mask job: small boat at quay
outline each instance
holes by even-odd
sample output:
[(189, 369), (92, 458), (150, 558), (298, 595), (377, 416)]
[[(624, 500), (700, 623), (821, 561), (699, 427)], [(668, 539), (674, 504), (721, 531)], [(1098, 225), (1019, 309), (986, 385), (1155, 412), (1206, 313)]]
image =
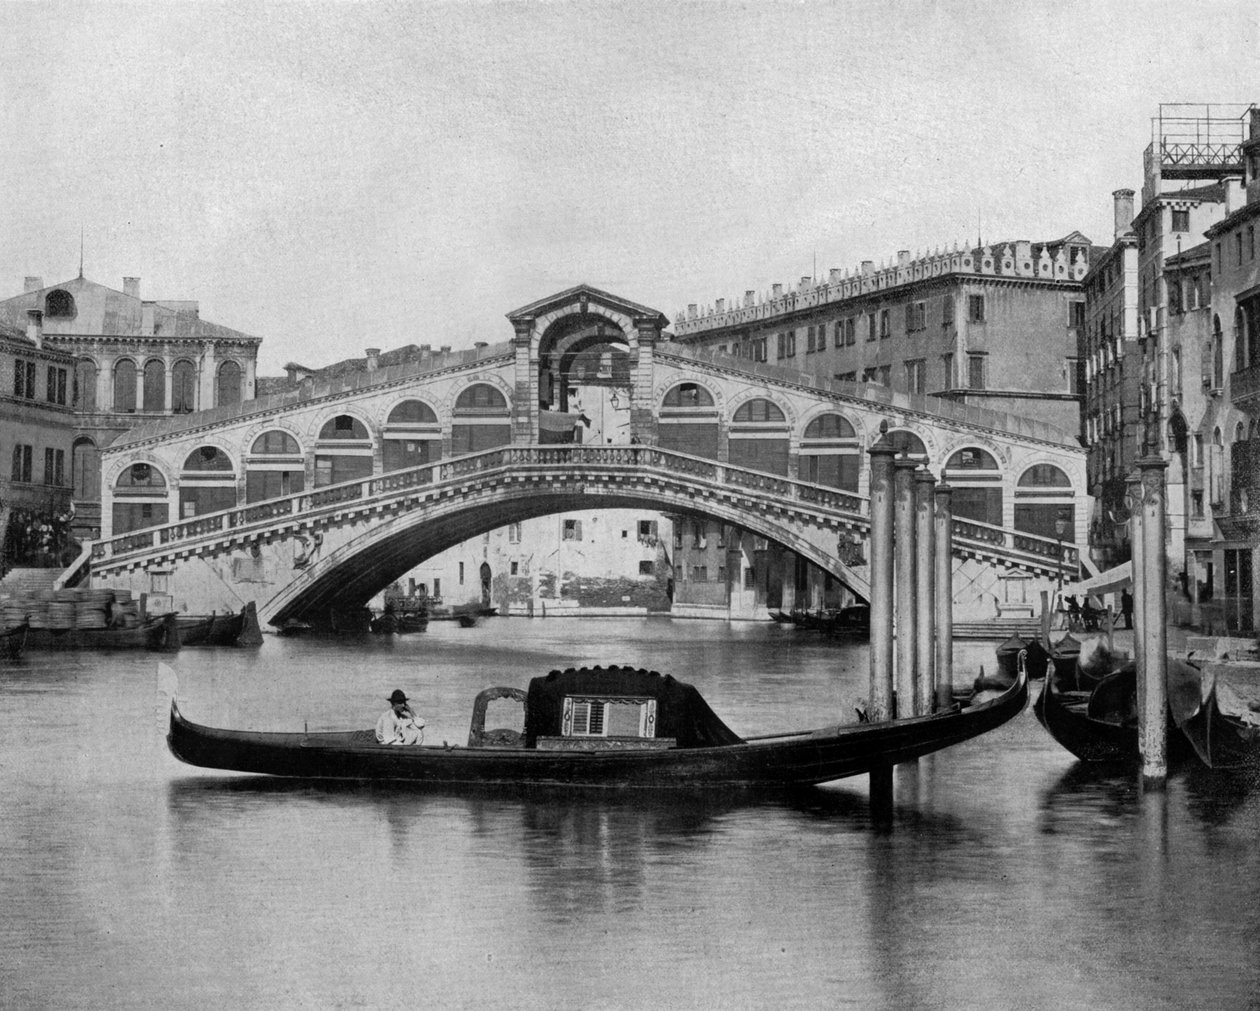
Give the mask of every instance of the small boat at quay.
[(31, 651), (75, 649), (145, 649), (172, 652), (179, 649), (179, 627), (176, 623), (174, 614), (167, 614), (157, 618), (149, 618), (133, 628), (30, 628), (26, 634), (26, 648)]
[[(1027, 679), (1021, 675), (997, 696), (977, 703), (957, 704), (934, 714), (875, 723), (863, 722), (744, 738), (727, 727), (693, 686), (644, 668), (613, 666), (558, 670), (531, 680), (527, 689), (495, 686), (475, 698), (467, 745), (392, 746), (376, 743), (374, 731), (283, 733), (210, 728), (186, 719), (173, 699), (167, 741), (174, 756), (191, 765), (249, 773), (329, 779), (393, 780), (436, 785), (492, 785), (670, 789), (783, 788), (815, 784), (870, 772), (947, 748), (1001, 726), (1021, 711), (1027, 700)], [(485, 729), (487, 707), (498, 699), (520, 715), (519, 727)]]
[(1197, 680), (1184, 690), (1174, 692), (1170, 686), (1169, 703), (1173, 719), (1202, 762), (1211, 769), (1260, 768), (1260, 662), (1204, 662), (1201, 668), (1186, 664), (1197, 672)]
[[(1102, 673), (1096, 667), (1082, 680), (1075, 663), (1065, 671), (1057, 671), (1052, 660), (1041, 692), (1034, 703), (1034, 713), (1041, 724), (1057, 742), (1079, 759), (1086, 762), (1131, 763), (1139, 760), (1139, 706), (1136, 663), (1126, 658), (1115, 658), (1121, 665)], [(1166, 708), (1168, 720), (1168, 758), (1170, 762), (1188, 757), (1190, 750), (1186, 737), (1178, 730), (1173, 718), (1176, 697), (1186, 691), (1197, 692), (1198, 671), (1184, 662), (1170, 656), (1167, 660), (1169, 704)]]
[(252, 646), (261, 645), (262, 639), (255, 603), (251, 600), (236, 614), (189, 615), (177, 614), (176, 621), (180, 635), (181, 646)]
[(15, 660), (19, 658), (24, 647), (29, 625), (25, 621), (11, 628), (0, 631), (0, 659)]

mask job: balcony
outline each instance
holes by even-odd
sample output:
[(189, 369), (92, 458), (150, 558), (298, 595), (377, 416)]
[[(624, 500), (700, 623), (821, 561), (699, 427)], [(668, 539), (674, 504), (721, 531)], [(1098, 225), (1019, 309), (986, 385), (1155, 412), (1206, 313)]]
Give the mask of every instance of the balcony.
[(1260, 415), (1260, 362), (1231, 374), (1230, 379), (1231, 403), (1238, 409), (1254, 415)]

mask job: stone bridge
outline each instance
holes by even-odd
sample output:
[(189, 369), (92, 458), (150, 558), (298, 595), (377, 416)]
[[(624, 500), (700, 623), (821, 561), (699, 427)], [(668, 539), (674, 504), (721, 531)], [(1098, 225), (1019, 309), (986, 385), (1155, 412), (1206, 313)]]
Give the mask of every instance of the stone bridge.
[(1075, 543), (1087, 524), (1083, 452), (1072, 437), (1036, 422), (863, 384), (841, 383), (729, 356), (693, 352), (671, 344), (660, 313), (581, 285), (508, 315), (516, 336), (508, 343), (374, 369), (374, 353), (349, 377), (306, 380), (289, 392), (137, 428), (105, 451), (102, 458), (104, 536), (91, 548), (92, 582), (171, 596), (190, 611), (226, 610), (252, 598), (270, 623), (358, 606), (420, 562), (475, 535), (526, 518), (568, 511), (629, 507), (717, 519), (783, 545), (866, 596), (867, 450), (886, 424), (896, 445), (955, 488), (955, 584), (991, 597), (1003, 573), (1041, 582), (1078, 573)]

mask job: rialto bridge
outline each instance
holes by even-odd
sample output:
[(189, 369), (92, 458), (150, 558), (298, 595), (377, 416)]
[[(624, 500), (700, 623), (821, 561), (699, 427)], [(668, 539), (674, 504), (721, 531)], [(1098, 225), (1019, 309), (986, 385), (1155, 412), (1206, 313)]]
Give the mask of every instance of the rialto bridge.
[(867, 597), (868, 450), (885, 424), (896, 446), (954, 488), (956, 609), (992, 616), (1002, 580), (1017, 579), (1044, 587), (1077, 574), (1079, 544), (1087, 522), (1084, 453), (1070, 436), (1040, 423), (864, 384), (834, 382), (749, 360), (688, 350), (672, 343), (660, 312), (581, 285), (511, 313), (512, 340), (381, 368), (370, 351), (363, 370), (330, 379), (309, 379), (287, 392), (135, 428), (102, 453), (103, 532), (89, 553), (93, 584), (171, 595), (177, 607), (195, 612), (232, 610), (253, 599), (263, 620), (275, 623), (357, 606), (432, 555), (510, 522), (568, 511), (629, 507), (718, 520), (784, 546)]

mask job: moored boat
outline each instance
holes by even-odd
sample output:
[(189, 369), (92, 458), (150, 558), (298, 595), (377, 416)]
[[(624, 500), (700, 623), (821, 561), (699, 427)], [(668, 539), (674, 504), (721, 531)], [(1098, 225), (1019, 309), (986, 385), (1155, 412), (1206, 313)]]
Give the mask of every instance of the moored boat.
[(24, 620), (19, 624), (0, 632), (0, 658), (15, 660), (19, 657), (24, 647), (29, 626)]
[[(1174, 721), (1205, 765), (1212, 769), (1260, 768), (1260, 663), (1233, 663), (1207, 662), (1198, 670), (1197, 691), (1170, 691), (1169, 701)], [(1231, 681), (1228, 676), (1232, 669), (1240, 677)]]
[(24, 646), (30, 651), (51, 650), (79, 650), (143, 649), (167, 651), (179, 650), (180, 644), (179, 630), (174, 613), (148, 619), (133, 627), (103, 628), (29, 628)]
[[(463, 746), (394, 746), (378, 744), (369, 729), (334, 733), (277, 733), (210, 728), (187, 720), (173, 700), (167, 742), (176, 758), (196, 766), (292, 777), (409, 781), (432, 784), (556, 785), (611, 788), (775, 788), (814, 784), (862, 774), (950, 747), (1000, 726), (1018, 713), (1027, 701), (1027, 681), (1022, 675), (995, 698), (975, 704), (956, 705), (934, 714), (876, 723), (862, 722), (742, 739), (721, 721), (694, 687), (655, 672), (626, 667), (557, 670), (531, 681), (528, 688), (489, 688), (475, 699), (468, 743)], [(487, 704), (492, 700), (507, 698), (520, 703), (520, 728), (484, 729)]]
[(246, 603), (240, 612), (220, 615), (177, 615), (176, 620), (179, 629), (181, 644), (185, 646), (247, 646), (260, 645), (262, 641), (255, 603), (251, 601)]

